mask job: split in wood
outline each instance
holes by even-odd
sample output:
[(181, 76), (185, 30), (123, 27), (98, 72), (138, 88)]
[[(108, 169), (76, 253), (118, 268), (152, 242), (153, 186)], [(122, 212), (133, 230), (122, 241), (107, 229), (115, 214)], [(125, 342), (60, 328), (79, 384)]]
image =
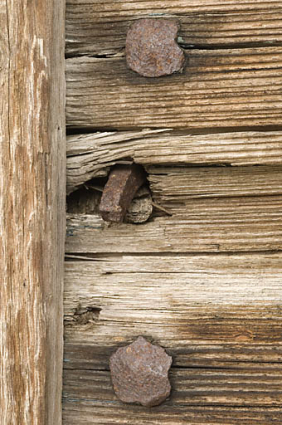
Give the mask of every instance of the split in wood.
[(144, 169), (138, 165), (134, 164), (129, 166), (123, 165), (118, 165), (114, 167), (110, 174), (102, 195), (101, 204), (100, 202), (99, 210), (102, 216), (103, 220), (110, 222), (121, 223), (124, 219), (126, 212), (134, 197), (137, 191), (146, 181), (146, 175)]

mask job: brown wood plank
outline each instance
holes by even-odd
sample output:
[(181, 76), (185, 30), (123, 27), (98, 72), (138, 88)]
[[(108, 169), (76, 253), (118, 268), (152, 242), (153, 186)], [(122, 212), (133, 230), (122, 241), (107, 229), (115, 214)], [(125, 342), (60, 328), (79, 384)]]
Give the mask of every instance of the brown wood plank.
[[(192, 423), (235, 424), (244, 417), (247, 423), (263, 423), (266, 417), (279, 425), (282, 386), (280, 365), (282, 357), (281, 318), (281, 254), (246, 254), (242, 255), (165, 256), (141, 256), (101, 257), (87, 261), (66, 261), (65, 288), (65, 338), (64, 419), (66, 424), (77, 423), (132, 423), (134, 412), (138, 417), (138, 423), (161, 423), (173, 424)], [(138, 335), (142, 335), (166, 348), (175, 361), (170, 375), (173, 389), (170, 399), (157, 408), (151, 409), (122, 405), (116, 398), (111, 385), (108, 364), (111, 353), (119, 347), (133, 341)], [(228, 413), (223, 409), (229, 406)]]
[(67, 343), (93, 344), (99, 347), (112, 346), (142, 334), (154, 339), (166, 347), (172, 349), (187, 347), (189, 341), (203, 344), (224, 343), (272, 343), (281, 344), (281, 311), (279, 304), (282, 298), (281, 279), (281, 254), (247, 254), (235, 256), (222, 255), (188, 256), (126, 256), (111, 259), (106, 257), (93, 261), (65, 262), (65, 292), (64, 297), (65, 319), (65, 337)]
[(143, 225), (122, 224), (109, 226), (97, 215), (69, 214), (68, 219), (66, 249), (66, 253), (158, 253), (181, 252), (186, 253), (209, 252), (235, 252), (281, 250), (282, 246), (282, 220), (281, 216), (282, 196), (268, 196), (266, 197), (255, 197), (227, 198), (193, 199), (181, 206), (177, 206), (177, 199), (173, 200), (175, 207), (171, 209), (172, 216), (162, 217), (157, 217)]
[(127, 30), (134, 20), (159, 14), (169, 17), (178, 18), (181, 23), (181, 30), (179, 34), (182, 44), (198, 46), (232, 46), (256, 44), (269, 45), (282, 42), (282, 32), (281, 28), (282, 12), (281, 2), (277, 2), (261, 0), (255, 2), (213, 1), (190, 2), (184, 1), (174, 1), (168, 0), (160, 2), (152, 1), (129, 1), (125, 2), (115, 1), (103, 2), (99, 0), (81, 1), (68, 0), (66, 18), (66, 51), (68, 55), (97, 55), (114, 54), (124, 48)]
[[(266, 340), (260, 343), (249, 340), (247, 335), (239, 332), (237, 340), (234, 337), (233, 342), (213, 341), (205, 341), (202, 345), (197, 339), (188, 341), (190, 343), (184, 346), (179, 343), (182, 341), (175, 340), (176, 345), (170, 344), (170, 348), (166, 347), (167, 351), (173, 356), (174, 362), (174, 366), (184, 368), (204, 368), (208, 366), (212, 369), (230, 369), (234, 370), (238, 369), (247, 368), (250, 370), (257, 369), (266, 370), (279, 367), (282, 359), (282, 347), (281, 342)], [(109, 359), (111, 355), (115, 350), (120, 341), (114, 340), (111, 342), (107, 340), (107, 345), (97, 345), (91, 341), (85, 342), (66, 342), (65, 346), (64, 365), (65, 370), (69, 369), (76, 370), (109, 370)], [(180, 344), (178, 348), (177, 344)]]
[[(181, 369), (173, 368), (170, 374), (171, 383), (173, 390), (169, 399), (163, 404), (162, 408), (169, 412), (171, 408), (190, 406), (230, 406), (234, 407), (251, 406), (281, 407), (282, 387), (282, 369), (278, 367), (270, 371), (260, 370), (255, 370), (249, 371), (248, 368), (239, 370), (224, 370), (192, 369)], [(90, 406), (96, 402), (100, 403), (104, 402), (113, 403), (120, 406), (112, 388), (109, 371), (96, 371), (84, 370), (74, 371), (66, 370), (64, 377), (64, 398), (88, 401)], [(132, 410), (129, 405), (128, 410)]]
[(74, 135), (67, 138), (67, 189), (69, 193), (93, 177), (99, 177), (107, 175), (109, 167), (120, 161), (131, 159), (143, 166), (172, 164), (177, 165), (230, 165), (234, 166), (251, 165), (273, 165), (282, 163), (282, 133), (273, 131), (261, 132), (253, 132), (249, 131), (203, 135), (195, 135), (163, 130), (142, 130), (144, 131), (121, 132), (110, 132)]
[(176, 74), (170, 77), (151, 79), (142, 77), (127, 68), (123, 54), (107, 59), (101, 59), (84, 57), (67, 59), (67, 123), (69, 127), (107, 128), (106, 129), (167, 128), (193, 129), (210, 128), (226, 128), (248, 126), (268, 126), (281, 124), (281, 89), (282, 47), (210, 50), (192, 50), (187, 52), (189, 63), (182, 74)]
[(246, 425), (262, 425), (271, 424), (280, 425), (282, 412), (281, 408), (251, 408), (211, 407), (182, 407), (172, 408), (168, 411), (167, 407), (160, 407), (153, 409), (147, 409), (137, 406), (123, 406), (114, 402), (106, 401), (102, 402), (92, 401), (92, 402), (79, 399), (75, 401), (69, 401), (64, 410), (64, 424), (69, 425), (86, 425), (99, 424), (111, 425), (115, 424), (126, 425), (131, 425), (137, 423), (143, 425), (156, 425), (160, 423), (167, 425), (236, 425), (239, 423)]
[(150, 186), (154, 199), (158, 203), (170, 209), (177, 214), (185, 208), (185, 204), (192, 199), (209, 198), (229, 198), (251, 196), (263, 197), (262, 196), (282, 195), (282, 167), (278, 166), (268, 167), (269, 166), (253, 167), (201, 167), (197, 168), (181, 167), (158, 167), (152, 166), (147, 169)]
[(8, 0), (0, 3), (0, 34), (0, 84), (1, 88), (0, 107), (0, 254), (1, 298), (0, 367), (1, 371), (0, 394), (1, 424), (56, 425), (61, 423), (61, 411), (63, 328), (62, 324), (63, 308), (63, 267), (65, 220), (65, 131), (64, 104), (65, 100), (64, 79), (64, 0), (25, 0), (18, 2)]

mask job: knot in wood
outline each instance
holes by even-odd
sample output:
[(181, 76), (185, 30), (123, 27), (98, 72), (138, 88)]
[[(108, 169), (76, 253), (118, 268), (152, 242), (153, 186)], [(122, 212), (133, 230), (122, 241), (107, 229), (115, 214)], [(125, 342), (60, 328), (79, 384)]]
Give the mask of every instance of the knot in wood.
[(128, 32), (126, 42), (126, 55), (127, 65), (134, 71), (145, 77), (157, 77), (169, 75), (182, 71), (185, 63), (185, 56), (183, 51), (178, 45), (176, 41), (177, 35), (179, 28), (179, 24), (177, 20), (161, 19), (152, 19), (148, 18), (139, 20), (132, 25)]
[(111, 356), (110, 363), (111, 377), (115, 393), (120, 400), (126, 403), (137, 403), (149, 407), (156, 406), (160, 404), (169, 396), (171, 389), (170, 383), (168, 377), (168, 372), (172, 363), (172, 358), (167, 354), (163, 348), (152, 344), (142, 337), (139, 337), (135, 342), (125, 347), (120, 348)]

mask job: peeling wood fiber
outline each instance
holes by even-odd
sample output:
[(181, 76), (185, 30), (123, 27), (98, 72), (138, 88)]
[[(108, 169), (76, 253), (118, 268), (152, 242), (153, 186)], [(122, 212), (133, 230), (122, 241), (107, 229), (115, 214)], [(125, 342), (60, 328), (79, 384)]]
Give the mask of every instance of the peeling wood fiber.
[[(103, 177), (107, 175), (110, 167), (122, 160), (129, 159), (146, 167), (153, 165), (164, 165), (171, 164), (181, 166), (189, 164), (194, 166), (229, 165), (235, 166), (256, 165), (277, 165), (282, 164), (282, 133), (278, 131), (255, 132), (251, 131), (202, 135), (194, 135), (163, 129), (150, 130), (119, 132), (103, 132), (73, 135), (67, 138), (67, 189), (69, 194), (84, 183), (93, 178)], [(257, 170), (253, 168), (250, 173)]]

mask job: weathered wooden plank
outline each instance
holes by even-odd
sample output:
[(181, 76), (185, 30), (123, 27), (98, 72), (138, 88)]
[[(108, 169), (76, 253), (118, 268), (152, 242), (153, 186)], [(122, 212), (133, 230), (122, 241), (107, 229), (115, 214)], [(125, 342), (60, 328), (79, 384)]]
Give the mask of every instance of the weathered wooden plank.
[(93, 177), (99, 177), (107, 175), (109, 167), (122, 160), (129, 159), (144, 166), (172, 164), (179, 165), (231, 165), (235, 166), (248, 165), (273, 165), (282, 163), (282, 132), (241, 132), (200, 135), (193, 135), (165, 130), (142, 130), (144, 131), (95, 133), (69, 136), (67, 140), (67, 189), (69, 193)]
[(174, 1), (168, 0), (160, 2), (140, 1), (118, 2), (117, 1), (103, 2), (99, 0), (83, 1), (67, 0), (66, 27), (66, 51), (68, 55), (97, 55), (114, 54), (124, 48), (127, 30), (134, 20), (158, 14), (168, 17), (178, 18), (181, 23), (180, 35), (182, 44), (198, 46), (232, 46), (256, 44), (269, 45), (282, 42), (282, 32), (281, 28), (282, 10), (280, 2), (266, 1), (259, 0), (255, 3), (245, 2), (208, 1), (200, 2)]
[(176, 197), (171, 205), (172, 217), (157, 217), (141, 226), (126, 224), (108, 226), (98, 215), (68, 215), (66, 250), (67, 253), (137, 253), (176, 252), (180, 253), (213, 252), (227, 252), (281, 250), (282, 244), (282, 220), (281, 216), (282, 196), (267, 196), (263, 197), (224, 198), (192, 199), (183, 205), (178, 205)]
[(28, 424), (56, 425), (61, 423), (61, 389), (63, 330), (62, 322), (63, 314), (63, 265), (65, 222), (65, 128), (64, 109), (65, 98), (64, 81), (64, 0), (25, 0), (18, 2), (8, 0), (0, 2), (1, 33), (0, 38), (0, 84), (1, 88), (0, 107), (0, 254), (1, 298), (0, 367), (1, 372), (0, 397), (1, 424), (9, 425)]
[(71, 400), (65, 403), (64, 412), (64, 424), (69, 425), (86, 425), (99, 424), (111, 425), (115, 424), (126, 425), (133, 425), (137, 420), (140, 425), (156, 425), (160, 423), (167, 425), (236, 425), (239, 423), (246, 425), (264, 425), (269, 424), (280, 425), (282, 412), (281, 408), (266, 408), (268, 407), (247, 408), (215, 407), (217, 406), (205, 407), (181, 406), (167, 409), (167, 406), (162, 406), (152, 409), (147, 409), (137, 406), (125, 406), (113, 401), (106, 401), (100, 402), (96, 400), (88, 401), (81, 399)]
[[(100, 257), (95, 260), (66, 262), (65, 287), (65, 338), (64, 423), (89, 423), (92, 414), (94, 423), (132, 423), (132, 415), (138, 415), (138, 423), (194, 423), (202, 423), (209, 418), (213, 424), (230, 424), (243, 419), (264, 423), (266, 411), (278, 425), (278, 411), (272, 410), (275, 405), (280, 408), (282, 390), (280, 365), (282, 356), (281, 321), (281, 254), (248, 254), (242, 255), (164, 256), (144, 256)], [(116, 398), (112, 389), (108, 369), (109, 357), (113, 351), (135, 339), (139, 335), (143, 335), (166, 348), (174, 360), (171, 376), (173, 391), (170, 399), (161, 406), (150, 411), (134, 406), (124, 406)], [(207, 406), (214, 406), (213, 413), (229, 405), (229, 422), (224, 412), (211, 416)], [(242, 411), (241, 406), (253, 406), (247, 413)], [(197, 412), (202, 409), (202, 421), (193, 410), (192, 405)], [(176, 414), (180, 415), (179, 422), (175, 422)], [(186, 414), (192, 415), (187, 422)]]
[[(242, 326), (241, 328), (241, 337), (234, 338), (233, 342), (213, 341), (205, 341), (201, 344), (197, 339), (189, 341), (186, 346), (182, 346), (178, 347), (179, 341), (175, 341), (176, 345), (166, 349), (173, 357), (174, 366), (178, 367), (201, 368), (207, 367), (217, 369), (231, 369), (233, 370), (245, 368), (249, 370), (266, 370), (276, 368), (281, 364), (282, 356), (282, 348), (281, 341), (273, 341), (270, 343), (267, 339), (260, 343), (250, 340), (246, 334), (242, 334)], [(115, 350), (120, 341), (116, 340), (112, 341), (105, 341), (109, 345), (99, 346), (91, 341), (87, 342), (66, 342), (65, 346), (64, 363), (65, 370), (69, 369), (76, 370), (109, 370), (109, 359), (111, 355)]]
[[(199, 369), (181, 369), (173, 368), (170, 374), (171, 383), (173, 390), (169, 400), (165, 401), (163, 405), (159, 410), (165, 410), (169, 412), (171, 408), (190, 406), (229, 406), (233, 407), (252, 406), (281, 407), (282, 385), (282, 371), (277, 364), (277, 368), (270, 371), (258, 371), (245, 369), (237, 370), (219, 370)], [(95, 403), (114, 403), (119, 407), (121, 405), (114, 393), (111, 382), (109, 371), (95, 371), (85, 370), (74, 371), (66, 370), (64, 376), (64, 398), (67, 403), (68, 399), (87, 402), (94, 408)], [(128, 410), (132, 410), (129, 405)]]
[[(257, 0), (255, 3), (248, 0), (213, 0), (212, 4), (209, 0), (203, 0), (200, 2), (197, 0), (189, 0), (189, 3), (185, 0), (175, 0), (172, 2), (165, 1), (139, 0), (130, 0), (125, 3), (123, 0), (106, 0), (102, 2), (98, 0), (89, 0), (88, 4), (96, 5), (95, 11), (99, 17), (99, 12), (110, 11), (114, 14), (118, 10), (124, 13), (132, 13), (133, 9), (144, 10), (151, 12), (162, 12), (169, 7), (172, 7), (174, 13), (182, 10), (186, 11), (188, 7), (192, 10), (196, 11), (207, 10), (211, 11), (218, 10), (253, 10), (255, 5), (262, 10), (268, 10), (271, 6), (281, 7), (280, 0)], [(71, 4), (83, 7), (86, 3), (85, 0), (67, 0), (68, 6)]]
[(217, 198), (222, 197), (229, 198), (233, 197), (282, 195), (282, 167), (278, 166), (268, 167), (269, 166), (253, 167), (201, 167), (197, 168), (181, 167), (158, 167), (152, 166), (148, 168), (148, 178), (155, 201), (169, 208), (176, 213), (184, 208), (184, 205), (192, 199), (205, 198)]
[(66, 262), (64, 303), (66, 328), (65, 333), (66, 342), (89, 343), (102, 347), (122, 342), (139, 334), (145, 335), (156, 340), (169, 349), (186, 348), (189, 341), (203, 344), (222, 343), (281, 343), (281, 309), (279, 305), (282, 299), (281, 278), (281, 254), (253, 254), (233, 256), (147, 256), (125, 256), (111, 260), (107, 257), (98, 261), (86, 261)]
[(229, 128), (234, 127), (280, 125), (282, 105), (281, 98), (282, 83), (281, 79), (282, 53), (281, 47), (271, 47), (267, 48), (257, 48), (210, 50), (192, 50), (188, 52), (189, 62), (183, 73), (164, 78), (152, 79), (142, 77), (127, 68), (123, 54), (110, 58), (101, 59), (84, 57), (67, 59), (67, 123), (69, 127), (82, 127), (106, 129), (167, 128), (195, 129), (208, 128)]

